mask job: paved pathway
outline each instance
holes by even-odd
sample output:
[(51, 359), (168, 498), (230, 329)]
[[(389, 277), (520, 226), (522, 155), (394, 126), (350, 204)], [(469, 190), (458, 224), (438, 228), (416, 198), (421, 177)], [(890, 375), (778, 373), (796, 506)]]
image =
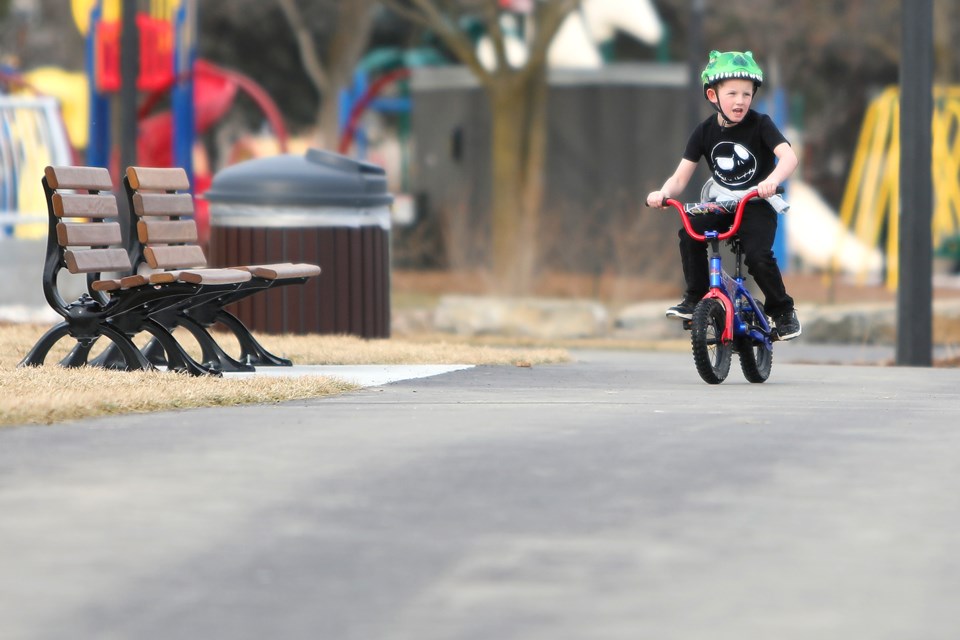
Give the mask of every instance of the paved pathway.
[(790, 639), (954, 639), (960, 626), (960, 497), (960, 370), (810, 365), (776, 362), (769, 383), (750, 386), (736, 370), (721, 387), (701, 383), (687, 353), (583, 352), (573, 364), (527, 368), (479, 367), (376, 387), (333, 399), (101, 419), (65, 425), (0, 429), (0, 638), (6, 640), (59, 638), (420, 640)]

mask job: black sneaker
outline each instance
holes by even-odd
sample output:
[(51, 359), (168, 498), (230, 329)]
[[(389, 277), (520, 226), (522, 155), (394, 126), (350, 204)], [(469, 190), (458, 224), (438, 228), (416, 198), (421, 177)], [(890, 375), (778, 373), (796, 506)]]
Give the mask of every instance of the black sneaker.
[(673, 317), (691, 321), (695, 307), (699, 300), (693, 300), (685, 298), (678, 304), (671, 307), (667, 310), (665, 315), (668, 317)]
[(800, 336), (802, 331), (800, 323), (794, 310), (780, 314), (775, 320), (777, 334), (780, 340), (790, 340)]

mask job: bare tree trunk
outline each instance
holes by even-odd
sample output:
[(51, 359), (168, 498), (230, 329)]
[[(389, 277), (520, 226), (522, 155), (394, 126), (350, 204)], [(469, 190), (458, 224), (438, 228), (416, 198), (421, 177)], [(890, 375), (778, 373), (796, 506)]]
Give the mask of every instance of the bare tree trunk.
[(495, 278), (501, 293), (518, 293), (524, 290), (526, 283), (520, 282), (521, 274), (517, 272), (521, 254), (530, 248), (525, 245), (521, 223), (525, 215), (523, 193), (523, 178), (526, 168), (524, 148), (526, 116), (522, 84), (498, 82), (490, 92), (492, 127), (491, 165), (492, 187), (492, 261)]
[(494, 0), (468, 5), (482, 15), (496, 55), (496, 70), (485, 70), (474, 50), (473, 44), (459, 26), (466, 3), (460, 4), (451, 0), (381, 0), (400, 15), (434, 30), (455, 55), (476, 75), (488, 96), (492, 123), (491, 157), (492, 189), (491, 199), (492, 273), (499, 293), (516, 294), (528, 293), (534, 283), (538, 261), (538, 244), (541, 210), (544, 192), (547, 129), (546, 114), (548, 49), (564, 19), (579, 5), (581, 0), (545, 0), (537, 3), (531, 22), (533, 33), (526, 64), (519, 68), (511, 68), (507, 60), (505, 36), (500, 25), (500, 10)]
[(523, 196), (524, 224), (522, 232), (530, 249), (525, 255), (526, 262), (521, 264), (521, 271), (527, 281), (528, 289), (534, 285), (540, 262), (541, 219), (545, 189), (548, 132), (547, 103), (548, 82), (546, 66), (533, 70), (528, 78), (526, 93), (528, 97), (526, 165), (524, 169), (524, 189)]
[(546, 74), (514, 74), (509, 82), (501, 78), (489, 92), (493, 133), (492, 146), (492, 257), (495, 278), (502, 293), (520, 294), (529, 291), (534, 284), (539, 254), (538, 244), (540, 212), (543, 200), (546, 138)]
[(329, 149), (336, 149), (339, 141), (339, 92), (350, 83), (353, 71), (367, 46), (372, 29), (376, 0), (340, 0), (336, 3), (336, 29), (324, 56), (318, 51), (312, 32), (296, 0), (277, 0), (294, 34), (304, 69), (321, 98), (317, 114), (317, 143)]
[(364, 52), (369, 41), (373, 26), (374, 8), (377, 0), (340, 0), (338, 8), (337, 27), (328, 48), (328, 59), (329, 85), (326, 93), (321, 98), (318, 127), (326, 148), (336, 150), (341, 132), (339, 126), (339, 93), (351, 83), (353, 73)]

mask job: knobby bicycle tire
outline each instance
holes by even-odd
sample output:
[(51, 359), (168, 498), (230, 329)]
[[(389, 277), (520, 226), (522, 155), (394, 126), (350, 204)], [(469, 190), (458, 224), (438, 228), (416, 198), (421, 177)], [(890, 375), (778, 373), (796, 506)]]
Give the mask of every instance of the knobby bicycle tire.
[(725, 307), (719, 300), (708, 298), (699, 302), (694, 311), (691, 322), (691, 344), (697, 370), (702, 379), (709, 384), (720, 384), (727, 376), (730, 368), (733, 346), (732, 342), (723, 343), (721, 339), (725, 324)]
[[(769, 378), (772, 367), (773, 356), (772, 349), (747, 337), (738, 341), (737, 348), (742, 372), (747, 380), (752, 383), (763, 383)], [(760, 330), (760, 323), (756, 321), (752, 309), (746, 307), (744, 319), (748, 326), (754, 327)], [(763, 310), (762, 303), (758, 304), (762, 314)]]
[(738, 349), (741, 369), (746, 379), (752, 383), (763, 383), (768, 379), (772, 368), (773, 352), (764, 345), (745, 338), (743, 342)]

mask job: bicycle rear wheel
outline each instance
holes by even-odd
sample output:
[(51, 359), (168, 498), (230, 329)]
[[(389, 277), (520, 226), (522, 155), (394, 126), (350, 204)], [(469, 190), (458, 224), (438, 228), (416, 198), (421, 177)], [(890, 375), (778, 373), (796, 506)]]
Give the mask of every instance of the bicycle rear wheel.
[(762, 344), (746, 339), (738, 348), (741, 369), (746, 379), (752, 383), (763, 383), (768, 379), (771, 371), (773, 358), (772, 351)]
[[(763, 383), (768, 379), (771, 372), (773, 356), (772, 349), (747, 337), (738, 340), (737, 348), (742, 372), (747, 380), (752, 383)], [(752, 309), (746, 307), (744, 313), (744, 319), (748, 326), (762, 332), (762, 325), (755, 317)], [(758, 302), (759, 309), (763, 314), (763, 305)]]
[(691, 322), (691, 344), (697, 370), (702, 379), (709, 384), (720, 384), (727, 376), (730, 368), (733, 346), (732, 342), (723, 343), (721, 339), (725, 324), (725, 308), (721, 302), (711, 297), (699, 302), (694, 311)]

